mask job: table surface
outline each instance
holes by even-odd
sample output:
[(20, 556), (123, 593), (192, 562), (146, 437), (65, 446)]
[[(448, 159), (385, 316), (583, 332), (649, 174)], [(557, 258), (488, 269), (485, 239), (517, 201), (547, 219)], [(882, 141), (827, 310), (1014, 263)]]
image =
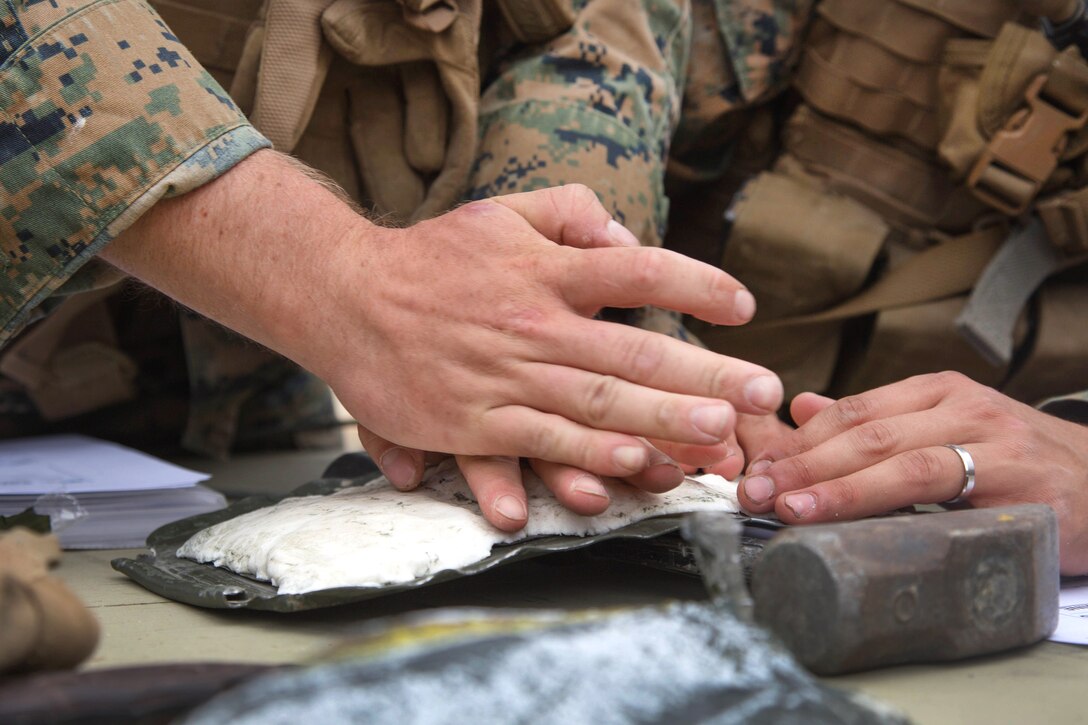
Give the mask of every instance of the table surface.
[[(96, 668), (149, 663), (208, 661), (266, 663), (297, 663), (319, 655), (333, 644), (361, 630), (374, 618), (444, 606), (540, 608), (654, 604), (669, 599), (696, 599), (705, 596), (696, 578), (574, 556), (547, 557), (506, 567), (476, 576), (360, 604), (292, 614), (202, 609), (172, 602), (147, 591), (109, 567), (112, 558), (137, 555), (141, 550), (67, 551), (57, 572), (82, 598), (102, 623), (103, 639), (87, 667)], [(829, 684), (859, 690), (900, 708), (917, 723), (1088, 722), (1081, 688), (1088, 682), (1088, 648), (1046, 642), (1018, 651), (950, 664), (905, 666), (829, 679)], [(319, 475), (334, 453), (257, 454), (222, 463), (178, 461), (213, 473), (209, 484), (233, 496), (285, 492)]]

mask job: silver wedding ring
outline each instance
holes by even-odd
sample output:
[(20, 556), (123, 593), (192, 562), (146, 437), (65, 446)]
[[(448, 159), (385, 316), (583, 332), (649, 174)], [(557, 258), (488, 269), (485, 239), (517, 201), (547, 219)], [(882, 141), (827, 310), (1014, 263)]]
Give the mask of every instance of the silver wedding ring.
[(959, 457), (962, 463), (964, 470), (964, 475), (962, 487), (957, 496), (945, 502), (950, 504), (961, 502), (967, 499), (973, 491), (976, 482), (975, 469), (975, 465), (972, 456), (963, 447), (953, 444), (945, 444), (946, 447), (954, 451)]

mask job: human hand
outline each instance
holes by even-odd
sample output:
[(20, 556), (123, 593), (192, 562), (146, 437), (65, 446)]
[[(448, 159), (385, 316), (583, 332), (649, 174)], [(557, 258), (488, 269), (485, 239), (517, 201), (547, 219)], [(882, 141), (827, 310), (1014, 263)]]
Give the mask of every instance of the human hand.
[[(509, 456), (456, 456), (458, 466), (487, 520), (501, 530), (515, 531), (523, 527), (528, 521), (527, 498), (522, 481), (520, 460)], [(646, 469), (619, 480), (645, 491), (664, 492), (681, 484), (686, 471), (720, 461), (727, 453), (726, 445), (702, 446), (681, 445), (658, 441), (653, 445), (646, 440), (648, 463)], [(581, 469), (536, 458), (527, 462), (562, 505), (580, 515), (591, 516), (603, 513), (610, 503), (610, 496), (600, 477)], [(434, 464), (446, 456), (398, 446), (377, 436), (362, 426), (358, 426), (359, 437), (363, 447), (393, 485), (403, 491), (413, 490), (420, 484), (426, 464)], [(674, 458), (694, 464), (679, 465)]]
[(1051, 505), (1059, 520), (1061, 569), (1064, 574), (1088, 573), (1088, 428), (1045, 414), (954, 372), (919, 376), (838, 401), (808, 393), (800, 395), (791, 403), (791, 413), (801, 427), (764, 444), (755, 455), (738, 493), (743, 507), (754, 514), (773, 510), (784, 522), (794, 524), (848, 520), (879, 514), (910, 505), (947, 502), (961, 494), (965, 473), (961, 459), (944, 444), (955, 443), (969, 452), (976, 466), (976, 487), (968, 500), (969, 505), (991, 507), (1033, 502)]
[(593, 246), (592, 240), (610, 234), (610, 217), (585, 187), (565, 187), (471, 203), (442, 217), (402, 230), (383, 230), (383, 242), (362, 253), (362, 265), (345, 262), (349, 280), (333, 284), (343, 289), (365, 289), (367, 294), (345, 299), (316, 326), (323, 338), (348, 344), (338, 355), (310, 356), (309, 366), (329, 382), (351, 414), (370, 432), (406, 447), (472, 455), (539, 457), (602, 475), (630, 476), (646, 469), (650, 456), (638, 436), (704, 446), (718, 444), (731, 432), (736, 409), (756, 413), (775, 408), (782, 398), (779, 380), (766, 369), (706, 351), (665, 336), (590, 318), (601, 308), (654, 304), (695, 314), (723, 325), (748, 321), (754, 305), (743, 287), (719, 270), (662, 249)]
[(716, 446), (730, 434), (737, 412), (762, 413), (779, 407), (782, 384), (770, 371), (657, 334), (591, 318), (602, 307), (660, 306), (688, 312), (716, 324), (740, 324), (751, 318), (755, 304), (750, 292), (718, 269), (661, 249), (605, 246), (620, 230), (586, 187), (570, 186), (472, 203), (443, 216), (405, 229), (383, 229), (371, 224), (285, 156), (260, 150), (214, 181), (180, 197), (159, 202), (101, 252), (103, 258), (191, 308), (288, 357), (326, 380), (355, 419), (377, 435), (407, 447), (463, 454), (538, 457), (603, 475), (630, 476), (646, 470), (650, 457), (642, 437), (698, 446)]

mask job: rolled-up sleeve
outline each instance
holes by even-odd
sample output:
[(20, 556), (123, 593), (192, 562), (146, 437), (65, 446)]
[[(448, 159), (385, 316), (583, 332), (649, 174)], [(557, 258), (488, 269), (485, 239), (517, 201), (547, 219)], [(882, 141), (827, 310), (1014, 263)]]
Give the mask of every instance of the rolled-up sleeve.
[(214, 179), (253, 152), (269, 145), (150, 7), (135, 0), (70, 1), (58, 0), (0, 0), (0, 319), (0, 345), (25, 323), (31, 311), (65, 284), (112, 239), (161, 198), (181, 194)]

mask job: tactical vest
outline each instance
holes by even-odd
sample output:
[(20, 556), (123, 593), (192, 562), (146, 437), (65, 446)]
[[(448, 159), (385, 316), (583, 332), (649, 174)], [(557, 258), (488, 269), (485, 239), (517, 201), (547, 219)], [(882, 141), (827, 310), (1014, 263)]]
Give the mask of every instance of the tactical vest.
[(1088, 258), (1088, 130), (1088, 65), (1077, 49), (1056, 50), (1027, 11), (1050, 13), (1065, 21), (1074, 3), (988, 0), (824, 0), (817, 7), (793, 82), (801, 101), (786, 125), (782, 152), (773, 167), (745, 184), (726, 215), (730, 230), (720, 265), (750, 287), (760, 303), (757, 319), (747, 328), (693, 328), (711, 349), (764, 364), (782, 374), (789, 395), (808, 389), (847, 395), (923, 372), (954, 368), (1026, 402), (1088, 387), (1088, 287), (1081, 264)]

